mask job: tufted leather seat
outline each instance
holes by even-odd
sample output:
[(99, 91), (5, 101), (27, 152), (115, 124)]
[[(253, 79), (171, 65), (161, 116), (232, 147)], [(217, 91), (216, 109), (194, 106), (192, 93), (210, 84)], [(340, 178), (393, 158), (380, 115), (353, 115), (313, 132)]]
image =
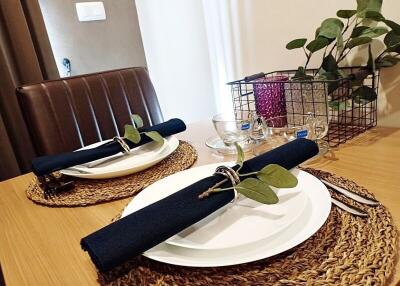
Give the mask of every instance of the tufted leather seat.
[(123, 135), (124, 125), (131, 123), (130, 114), (139, 114), (143, 119), (145, 126), (156, 124), (163, 121), (162, 115), (154, 88), (151, 82), (146, 68), (136, 67), (77, 76), (22, 86), (16, 90), (36, 151), (38, 155), (56, 154), (62, 152), (71, 151), (96, 142), (114, 137), (116, 135)]

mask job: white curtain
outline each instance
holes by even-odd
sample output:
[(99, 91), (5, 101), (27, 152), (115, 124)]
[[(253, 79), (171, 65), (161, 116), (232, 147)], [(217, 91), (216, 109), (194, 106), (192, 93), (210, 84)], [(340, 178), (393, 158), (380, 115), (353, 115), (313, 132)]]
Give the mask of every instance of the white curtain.
[(214, 113), (232, 112), (232, 105), (230, 87), (225, 83), (243, 77), (243, 57), (242, 47), (244, 42), (241, 33), (246, 26), (242, 26), (245, 1), (217, 0), (171, 0), (167, 1), (149, 0), (136, 0), (140, 26), (149, 70), (158, 95), (165, 118), (179, 116), (189, 122), (210, 118)]

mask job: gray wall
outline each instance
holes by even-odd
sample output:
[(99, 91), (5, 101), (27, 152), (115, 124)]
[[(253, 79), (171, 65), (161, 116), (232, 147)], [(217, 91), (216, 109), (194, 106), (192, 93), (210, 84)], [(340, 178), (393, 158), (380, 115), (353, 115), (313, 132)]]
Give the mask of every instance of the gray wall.
[(72, 64), (72, 75), (81, 74), (126, 67), (135, 66), (145, 66), (146, 63), (135, 4), (134, 0), (103, 0), (107, 17), (106, 21), (79, 22), (76, 11), (75, 2), (87, 2), (89, 1), (66, 0), (39, 0), (51, 44), (57, 64), (61, 76), (65, 76), (65, 69), (62, 65), (62, 61), (64, 57), (69, 58)]

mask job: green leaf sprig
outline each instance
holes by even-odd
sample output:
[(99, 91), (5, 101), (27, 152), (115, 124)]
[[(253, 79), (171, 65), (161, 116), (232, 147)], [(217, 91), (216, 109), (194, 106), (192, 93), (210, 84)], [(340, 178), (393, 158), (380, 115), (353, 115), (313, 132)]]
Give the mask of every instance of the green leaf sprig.
[(158, 132), (154, 131), (144, 132), (140, 132), (139, 129), (143, 127), (143, 122), (142, 118), (138, 115), (136, 114), (132, 114), (131, 117), (134, 124), (135, 125), (128, 125), (130, 124), (125, 125), (124, 131), (124, 138), (125, 138), (136, 144), (140, 142), (141, 140), (141, 136), (144, 135), (150, 138), (154, 141), (161, 144), (165, 141), (164, 140), (163, 138)]
[(219, 186), (228, 181), (226, 179), (218, 183), (211, 188), (199, 195), (199, 199), (207, 198), (210, 194), (223, 191), (234, 190), (248, 198), (264, 204), (275, 204), (279, 202), (279, 199), (271, 187), (271, 186), (279, 188), (292, 188), (298, 185), (297, 178), (290, 172), (284, 168), (276, 164), (270, 164), (261, 169), (260, 171), (243, 174), (240, 173), (241, 168), (243, 167), (244, 157), (243, 151), (239, 144), (235, 144), (237, 151), (237, 163), (239, 167), (236, 171), (237, 175), (242, 178), (247, 177), (236, 185), (231, 187), (223, 188), (219, 188)]

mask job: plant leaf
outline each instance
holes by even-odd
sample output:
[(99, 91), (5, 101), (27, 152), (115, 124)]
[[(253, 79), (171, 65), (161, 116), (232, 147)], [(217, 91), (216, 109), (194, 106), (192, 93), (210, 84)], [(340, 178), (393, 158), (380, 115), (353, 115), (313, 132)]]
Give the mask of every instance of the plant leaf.
[(350, 37), (353, 38), (359, 37), (362, 33), (364, 31), (370, 28), (367, 26), (359, 26), (354, 28)]
[(334, 57), (332, 54), (330, 54), (324, 58), (321, 67), (327, 72), (332, 73), (336, 73), (337, 69), (338, 71), (338, 66)]
[(304, 67), (300, 66), (299, 66), (296, 72), (295, 71), (295, 75), (292, 78), (292, 79), (297, 80), (312, 80), (313, 78), (313, 76), (309, 75), (307, 75), (305, 70)]
[(369, 44), (368, 49), (368, 56), (367, 67), (371, 72), (375, 72), (376, 68), (375, 61), (373, 57), (372, 51), (371, 44)]
[(300, 39), (296, 39), (291, 41), (286, 45), (286, 49), (290, 50), (294, 49), (301, 48), (304, 46), (307, 41), (307, 39), (305, 38), (298, 38)]
[(380, 22), (378, 21), (384, 21), (385, 19), (381, 13), (376, 11), (366, 11), (364, 16), (363, 17), (363, 18), (372, 20)]
[(398, 34), (400, 34), (400, 25), (394, 22), (395, 21), (387, 20), (382, 21), (388, 26), (395, 32)]
[(313, 53), (329, 45), (329, 41), (327, 38), (323, 37), (317, 37), (317, 38), (309, 43), (306, 47), (309, 51)]
[(143, 127), (143, 122), (142, 118), (138, 115), (136, 114), (132, 114), (131, 117), (133, 121), (134, 122), (137, 129)]
[(243, 150), (240, 145), (236, 142), (235, 141), (235, 145), (237, 152), (237, 159), (236, 163), (241, 167), (243, 166), (243, 164), (245, 157)]
[(338, 17), (347, 19), (352, 17), (353, 16), (357, 13), (357, 10), (338, 10), (336, 14)]
[(145, 132), (144, 134), (149, 137), (154, 141), (158, 143), (164, 143), (164, 140), (162, 136), (156, 131), (148, 131), (150, 132)]
[(125, 125), (124, 131), (124, 137), (129, 140), (136, 144), (140, 142), (141, 138), (139, 131), (132, 125)]
[(337, 111), (342, 111), (346, 110), (346, 101), (342, 101), (334, 100), (335, 101), (330, 101), (328, 104), (331, 109)]
[(377, 95), (374, 89), (370, 87), (366, 86), (362, 86), (353, 91), (352, 96), (353, 99), (356, 103), (361, 104), (366, 104), (376, 99), (377, 97)]
[(323, 21), (320, 28), (318, 37), (319, 36), (321, 36), (329, 39), (333, 39), (337, 38), (339, 34), (341, 34), (342, 31), (344, 27), (344, 25), (342, 21), (336, 18), (328, 18)]
[(296, 177), (289, 171), (282, 167), (276, 164), (270, 164), (265, 167), (258, 172), (257, 175), (258, 178), (269, 185), (279, 188), (291, 188), (296, 186), (298, 182)]
[(348, 48), (350, 49), (356, 46), (357, 46), (369, 43), (372, 41), (372, 38), (368, 37), (357, 37), (352, 39), (346, 44), (346, 48)]
[(315, 38), (317, 38), (319, 34), (321, 27), (318, 27), (315, 32)]
[(337, 38), (336, 37), (337, 50), (340, 54), (342, 52), (344, 47), (344, 43), (342, 34), (339, 34)]
[(400, 35), (395, 32), (393, 30), (386, 34), (386, 35), (384, 39), (384, 43), (385, 43), (389, 52), (396, 52), (400, 53)]
[(400, 59), (396, 57), (389, 55), (387, 55), (382, 58), (377, 60), (376, 61), (376, 67), (380, 68), (396, 66), (395, 65), (400, 62)]
[(279, 200), (279, 199), (273, 190), (265, 183), (255, 178), (247, 178), (238, 184), (234, 187), (236, 191), (242, 194), (248, 198), (264, 204), (276, 204)]
[(337, 74), (338, 72), (338, 76), (341, 78), (345, 78), (349, 76), (348, 75), (344, 70), (338, 69)]
[(357, 12), (362, 15), (363, 11), (364, 13), (367, 11), (374, 11), (378, 12), (381, 11), (382, 3), (383, 0), (357, 0)]
[(368, 28), (362, 31), (359, 36), (362, 37), (366, 37), (375, 38), (380, 36), (389, 32), (389, 31), (387, 28), (383, 27), (375, 27), (371, 28)]

